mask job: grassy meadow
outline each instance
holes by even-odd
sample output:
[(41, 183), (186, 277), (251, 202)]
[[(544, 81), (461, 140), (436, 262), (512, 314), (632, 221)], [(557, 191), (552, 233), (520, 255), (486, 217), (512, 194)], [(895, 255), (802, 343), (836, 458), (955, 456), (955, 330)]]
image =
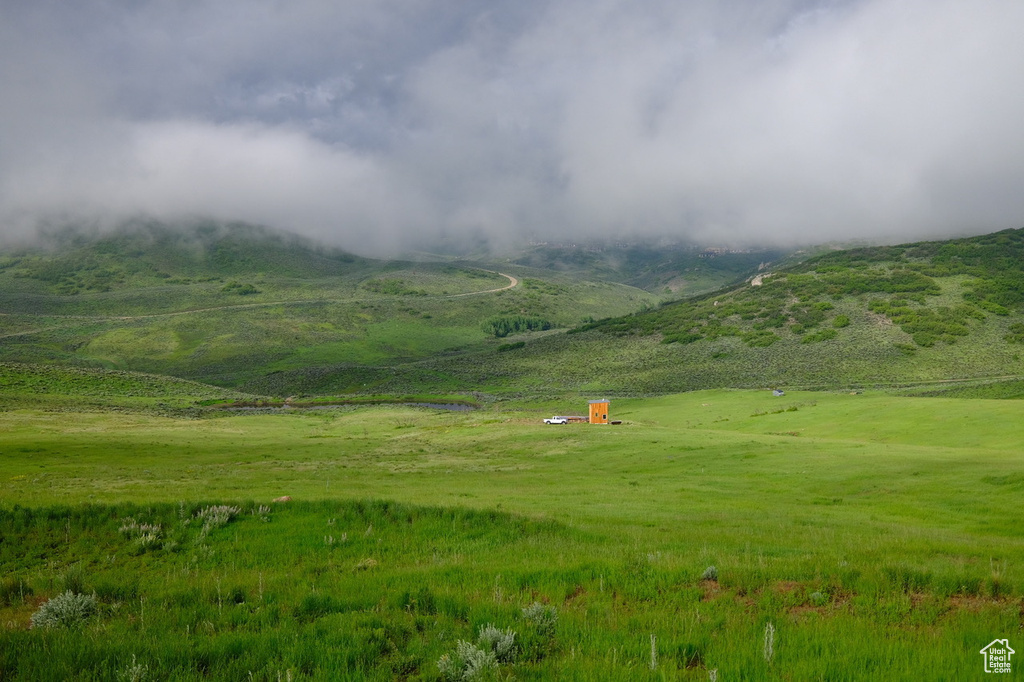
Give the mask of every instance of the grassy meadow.
[[(877, 393), (712, 390), (654, 398), (612, 400), (613, 426), (544, 426), (540, 417), (585, 411), (584, 401), (495, 402), (470, 413), (392, 405), (300, 409), (158, 411), (144, 401), (135, 409), (77, 408), (73, 398), (0, 411), (0, 624), (0, 678), (28, 680), (371, 679), (497, 679), (806, 680), (981, 679), (981, 648), (995, 638), (1018, 637), (1024, 588), (1024, 543), (1019, 498), (1024, 482), (1024, 402), (906, 397)], [(68, 590), (96, 598), (79, 625), (65, 628), (27, 627), (44, 602)], [(515, 633), (511, 655), (473, 669), (461, 640), (488, 649), (487, 626)]]

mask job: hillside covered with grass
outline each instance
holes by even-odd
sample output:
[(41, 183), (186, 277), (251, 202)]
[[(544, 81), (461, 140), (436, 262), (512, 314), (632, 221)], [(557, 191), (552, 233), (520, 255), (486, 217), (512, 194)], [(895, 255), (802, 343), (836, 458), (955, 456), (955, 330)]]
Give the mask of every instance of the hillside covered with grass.
[(342, 387), (348, 378), (364, 372), (383, 391), (405, 391), (431, 384), (450, 388), (537, 397), (559, 392), (587, 394), (648, 395), (718, 387), (796, 386), (822, 388), (919, 386), (922, 392), (940, 392), (965, 383), (975, 387), (970, 395), (1020, 395), (1019, 380), (1024, 374), (1024, 230), (1011, 230), (974, 238), (826, 252), (802, 263), (765, 272), (744, 282), (697, 297), (669, 302), (649, 310), (597, 320), (560, 333), (509, 338), (520, 346), (439, 356), (391, 368), (320, 366), (261, 377), (246, 387), (253, 392), (327, 391)]
[(584, 278), (599, 278), (635, 286), (657, 294), (690, 297), (718, 289), (746, 279), (771, 264), (785, 261), (794, 256), (779, 249), (748, 249), (738, 250), (704, 247), (683, 243), (610, 243), (591, 240), (577, 244), (535, 244), (512, 257), (511, 262), (551, 272), (560, 272)]
[[(850, 312), (862, 317), (873, 315), (901, 328), (914, 348), (956, 343), (959, 338), (966, 337), (991, 315), (1005, 317), (1024, 312), (1024, 230), (1009, 230), (988, 236), (943, 242), (930, 242), (891, 247), (861, 248), (822, 255), (777, 273), (756, 277), (750, 284), (703, 297), (700, 301), (664, 305), (660, 311), (585, 326), (616, 334), (661, 334), (665, 343), (684, 343), (734, 336), (749, 346), (771, 346), (788, 332), (807, 344), (838, 338), (839, 331), (851, 325)], [(1024, 330), (1017, 324), (1009, 325), (1006, 341), (1017, 343), (1024, 341)]]
[[(524, 261), (556, 269), (534, 268), (521, 263), (448, 260), (425, 262), (369, 260), (248, 226), (199, 225), (184, 231), (154, 225), (90, 238), (73, 232), (56, 236), (49, 249), (7, 251), (0, 266), (0, 361), (136, 371), (185, 378), (265, 396), (456, 393), (529, 398), (565, 394), (648, 395), (717, 387), (816, 387), (915, 386), (932, 393), (969, 385), (990, 395), (1016, 395), (1024, 368), (1024, 229), (949, 241), (827, 251), (800, 263), (750, 269), (745, 280), (702, 295), (658, 304), (653, 294), (606, 278), (609, 253), (576, 250), (567, 255), (535, 249)], [(631, 266), (619, 263), (616, 278), (632, 273), (638, 281), (667, 264), (666, 256), (642, 258), (638, 250)], [(104, 286), (90, 289), (93, 273), (113, 272)], [(724, 270), (737, 274), (746, 266), (738, 261)], [(686, 258), (672, 266), (686, 271)]]
[[(313, 366), (389, 367), (469, 347), (494, 348), (509, 334), (572, 327), (582, 321), (636, 310), (657, 300), (645, 291), (613, 282), (593, 281), (518, 266), (451, 260), (444, 262), (383, 261), (361, 258), (266, 229), (245, 225), (200, 224), (181, 228), (142, 223), (110, 233), (60, 232), (31, 247), (6, 249), (0, 257), (0, 361), (129, 370), (187, 378), (232, 387), (268, 374)], [(375, 390), (374, 385), (355, 379), (344, 390)]]

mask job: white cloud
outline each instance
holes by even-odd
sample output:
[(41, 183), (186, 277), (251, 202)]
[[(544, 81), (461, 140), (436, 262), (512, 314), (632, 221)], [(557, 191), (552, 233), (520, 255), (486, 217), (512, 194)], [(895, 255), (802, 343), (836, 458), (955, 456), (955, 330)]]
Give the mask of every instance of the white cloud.
[(1024, 5), (1006, 0), (889, 0), (654, 3), (566, 0), (471, 5), (455, 2), (269, 2), (132, 3), (92, 0), (65, 11), (54, 2), (0, 8), (0, 212), (0, 229), (10, 232), (30, 217), (53, 213), (203, 215), (265, 223), (325, 237), (357, 250), (381, 249), (437, 234), (485, 233), (496, 236), (637, 234), (691, 236), (707, 241), (797, 242), (860, 237), (891, 240), (991, 230), (1024, 225), (1024, 136), (1017, 130), (1024, 115), (1024, 45), (1016, 36)]

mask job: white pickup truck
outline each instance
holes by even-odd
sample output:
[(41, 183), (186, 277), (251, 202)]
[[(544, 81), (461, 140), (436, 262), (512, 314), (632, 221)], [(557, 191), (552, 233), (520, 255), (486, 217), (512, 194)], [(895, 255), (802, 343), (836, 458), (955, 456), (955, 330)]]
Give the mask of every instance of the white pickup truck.
[(543, 420), (545, 424), (567, 424), (569, 420), (567, 417), (558, 416), (554, 416), (551, 418), (546, 418)]

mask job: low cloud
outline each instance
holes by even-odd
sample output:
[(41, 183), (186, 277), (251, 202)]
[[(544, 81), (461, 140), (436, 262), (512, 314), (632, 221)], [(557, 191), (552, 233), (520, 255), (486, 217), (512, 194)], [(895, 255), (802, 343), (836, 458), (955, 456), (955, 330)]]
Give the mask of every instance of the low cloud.
[(370, 254), (402, 249), (441, 236), (487, 238), (498, 244), (536, 238), (671, 237), (713, 243), (796, 244), (841, 239), (897, 240), (974, 233), (1024, 225), (1024, 136), (1018, 130), (1024, 115), (1024, 48), (1015, 29), (1024, 23), (1024, 5), (1003, 0), (890, 0), (646, 3), (538, 0), (477, 6), (453, 1), (424, 4), (398, 0), (345, 3), (339, 8), (320, 2), (116, 3), (87, 0), (70, 9), (46, 2), (0, 9), (0, 231), (6, 235), (29, 231), (40, 218), (110, 219), (145, 214), (170, 219), (200, 215), (279, 226)]

